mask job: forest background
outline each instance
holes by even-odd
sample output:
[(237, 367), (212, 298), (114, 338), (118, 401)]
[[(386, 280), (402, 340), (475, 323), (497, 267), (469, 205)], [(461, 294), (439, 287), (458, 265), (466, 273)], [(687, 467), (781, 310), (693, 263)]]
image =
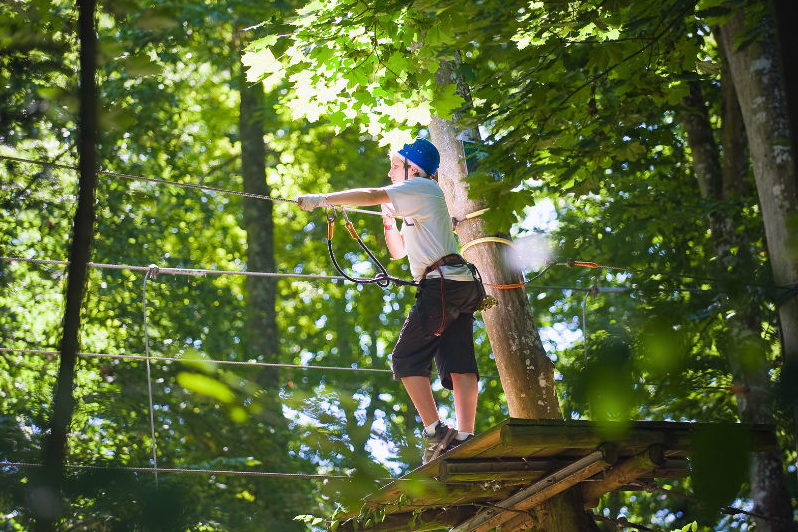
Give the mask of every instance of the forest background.
[[(753, 82), (766, 77), (779, 90), (776, 20), (767, 2), (669, 0), (665, 2), (271, 2), (101, 2), (97, 12), (100, 176), (97, 191), (92, 262), (146, 268), (90, 269), (83, 309), (76, 380), (63, 506), (44, 505), (34, 490), (51, 416), (66, 286), (64, 265), (17, 260), (68, 258), (77, 189), (78, 40), (76, 7), (68, 2), (33, 0), (0, 5), (0, 144), (0, 287), (0, 460), (0, 505), (2, 530), (28, 530), (38, 518), (82, 530), (263, 530), (297, 530), (325, 525), (340, 507), (356, 507), (359, 497), (418, 464), (418, 422), (400, 387), (385, 369), (413, 292), (323, 279), (167, 275), (146, 266), (329, 275), (324, 214), (301, 212), (293, 204), (125, 178), (122, 174), (288, 199), (347, 187), (387, 185), (387, 152), (444, 119), (466, 132), (470, 193), (490, 209), (482, 217), (492, 233), (514, 237), (528, 278), (545, 271), (525, 288), (548, 355), (555, 364), (560, 407), (565, 419), (765, 422), (775, 425), (781, 452), (753, 454), (712, 432), (696, 455), (692, 477), (660, 486), (697, 497), (620, 492), (604, 497), (599, 514), (661, 528), (791, 530), (796, 506), (795, 382), (790, 369), (797, 331), (785, 325), (784, 310), (795, 306), (796, 266), (787, 284), (773, 257), (798, 263), (795, 170), (784, 172), (793, 187), (774, 188), (791, 211), (779, 233), (768, 232), (761, 143), (777, 166), (792, 163), (789, 134), (766, 139), (748, 122)], [(475, 339), (482, 374), (478, 432), (509, 416), (484, 324), (478, 318)], [(352, 240), (338, 238), (335, 252), (361, 276), (375, 273)], [(385, 259), (377, 216), (351, 214), (366, 243)], [(319, 369), (223, 364), (215, 361), (327, 366)], [(281, 476), (192, 473), (187, 470), (278, 472)], [(788, 117), (784, 106), (762, 120), (776, 128)], [(158, 467), (185, 471), (152, 475), (153, 451), (154, 433)], [(409, 276), (405, 263), (390, 263), (392, 275)], [(575, 260), (595, 262), (600, 268), (567, 267)], [(552, 213), (544, 225), (536, 225), (540, 212)], [(183, 362), (133, 358), (146, 354)], [(443, 416), (451, 398), (441, 389)]]

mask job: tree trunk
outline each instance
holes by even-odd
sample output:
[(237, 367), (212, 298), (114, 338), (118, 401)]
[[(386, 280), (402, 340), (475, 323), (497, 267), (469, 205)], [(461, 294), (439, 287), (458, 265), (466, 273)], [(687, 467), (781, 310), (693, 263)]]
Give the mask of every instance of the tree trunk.
[[(530, 419), (562, 419), (555, 388), (554, 367), (543, 347), (525, 291), (521, 289), (500, 290), (486, 287), (489, 293), (497, 299), (498, 305), (481, 313), (487, 332), (507, 401), (510, 417)], [(454, 122), (434, 117), (430, 126), (431, 137), (441, 153), (439, 180), (451, 214), (458, 219), (485, 207), (480, 202), (468, 198), (468, 187), (465, 181), (467, 173), (462, 143), (458, 140)], [(597, 530), (595, 523), (584, 510), (582, 501), (576, 493), (570, 491), (559, 495), (534, 510), (536, 527), (545, 532), (572, 532), (584, 530)], [(520, 271), (505, 259), (506, 245), (491, 242), (476, 245), (468, 250), (465, 258), (476, 265), (486, 282), (492, 284), (508, 284), (518, 282), (522, 277)], [(457, 84), (460, 95), (468, 102), (471, 98), (468, 89), (457, 72), (457, 63), (442, 61), (436, 76), (439, 85)], [(458, 223), (456, 229), (461, 245), (489, 235), (485, 232), (483, 221), (478, 217)], [(515, 529), (524, 530), (528, 525), (520, 522)]]
[[(267, 184), (265, 171), (267, 151), (264, 139), (264, 114), (266, 98), (261, 82), (248, 86), (243, 72), (239, 68), (240, 98), (239, 131), (241, 146), (243, 189), (247, 193), (269, 196), (271, 192)], [(254, 354), (259, 361), (277, 362), (279, 346), (276, 316), (276, 282), (273, 278), (246, 277), (246, 306), (247, 318), (244, 344), (248, 354)], [(277, 368), (261, 368), (255, 381), (266, 392), (261, 396), (266, 406), (260, 416), (265, 424), (262, 441), (254, 443), (265, 468), (284, 470), (291, 461), (285, 454), (288, 443), (288, 426), (279, 397), (279, 374)], [(273, 203), (261, 199), (243, 198), (244, 228), (247, 234), (247, 271), (275, 272)], [(264, 508), (268, 513), (268, 529), (277, 532), (297, 532), (303, 527), (292, 518), (310, 501), (302, 484), (286, 484), (275, 478), (257, 483), (254, 494), (258, 500), (270, 502)]]
[(43, 469), (41, 479), (35, 480), (28, 494), (29, 503), (36, 517), (35, 528), (38, 532), (55, 530), (55, 524), (61, 512), (61, 500), (68, 435), (74, 404), (73, 392), (75, 367), (79, 345), (80, 317), (93, 239), (95, 212), (94, 208), (97, 179), (97, 125), (96, 51), (95, 14), (96, 4), (95, 0), (80, 0), (78, 4), (79, 14), (78, 29), (80, 68), (79, 99), (80, 103), (78, 148), (79, 154), (79, 182), (78, 203), (74, 218), (73, 235), (67, 272), (67, 282), (62, 336), (60, 344), (60, 363), (54, 393), (49, 435), (45, 439), (43, 454)]
[[(791, 133), (777, 48), (772, 29), (772, 19), (767, 18), (759, 22), (759, 40), (739, 49), (735, 45), (735, 39), (746, 27), (745, 13), (739, 11), (721, 27), (719, 43), (727, 58), (743, 116), (753, 165), (754, 176), (763, 216), (769, 257), (775, 284), (781, 287), (794, 286), (798, 281), (798, 260), (789, 248), (790, 226), (798, 216), (798, 177), (791, 147)], [(784, 371), (788, 374), (798, 366), (798, 298), (794, 292), (785, 292), (776, 297), (782, 340)], [(793, 405), (793, 417), (798, 423), (798, 405)]]
[[(684, 101), (685, 109), (679, 116), (685, 129), (692, 154), (694, 169), (702, 197), (711, 205), (717, 205), (728, 199), (725, 194), (735, 195), (743, 187), (738, 183), (746, 178), (740, 167), (745, 164), (740, 159), (738, 150), (745, 154), (744, 140), (734, 136), (743, 134), (739, 119), (739, 107), (729, 100), (725, 100), (722, 128), (732, 129), (721, 134), (721, 138), (730, 143), (722, 152), (731, 159), (722, 166), (700, 83), (692, 82), (689, 96)], [(765, 348), (761, 349), (758, 358), (749, 357), (741, 345), (751, 345), (746, 339), (760, 339), (762, 333), (758, 302), (745, 296), (747, 307), (739, 314), (741, 318), (728, 320), (725, 338), (718, 342), (719, 349), (729, 362), (736, 384), (749, 391), (737, 395), (737, 406), (740, 417), (745, 423), (773, 424), (768, 366)], [(780, 455), (775, 452), (753, 453), (750, 469), (751, 496), (755, 504), (754, 513), (782, 519), (783, 522), (754, 518), (758, 531), (791, 531), (791, 502), (786, 487)], [(728, 209), (712, 211), (709, 217), (718, 263), (724, 271), (751, 271), (742, 264), (752, 262), (745, 236), (735, 230), (742, 224)], [(733, 248), (739, 249), (736, 257), (730, 252)]]
[(65, 456), (74, 403), (73, 393), (74, 369), (79, 349), (80, 316), (93, 240), (95, 213), (94, 203), (97, 180), (97, 92), (95, 75), (96, 63), (95, 0), (79, 0), (78, 36), (80, 45), (79, 134), (78, 142), (79, 158), (79, 182), (78, 203), (74, 218), (73, 240), (70, 251), (63, 323), (63, 334), (60, 345), (60, 363), (54, 394), (49, 434), (45, 440), (43, 462), (43, 479), (29, 491), (29, 501), (36, 519), (36, 531), (54, 530), (56, 521), (61, 511), (61, 490), (63, 483)]
[[(262, 121), (262, 105), (265, 100), (263, 85), (259, 83), (248, 85), (241, 72), (240, 107), (239, 126), (241, 146), (243, 188), (245, 193), (270, 196), (270, 190), (266, 182), (265, 167), (266, 151)], [(246, 349), (257, 356), (258, 361), (275, 361), (278, 351), (278, 340), (275, 305), (276, 295), (276, 283), (273, 278), (257, 277), (246, 277), (247, 311)], [(243, 198), (244, 227), (247, 234), (247, 270), (252, 271), (270, 272), (275, 271), (273, 206), (271, 202), (252, 198)], [(259, 385), (276, 392), (279, 383), (277, 370), (265, 367), (260, 374)]]
[(784, 74), (784, 78), (792, 135), (793, 164), (798, 175), (798, 56), (795, 52), (798, 48), (798, 36), (794, 30), (795, 21), (798, 20), (798, 3), (793, 0), (773, 0), (772, 4), (774, 12), (781, 60), (781, 69)]

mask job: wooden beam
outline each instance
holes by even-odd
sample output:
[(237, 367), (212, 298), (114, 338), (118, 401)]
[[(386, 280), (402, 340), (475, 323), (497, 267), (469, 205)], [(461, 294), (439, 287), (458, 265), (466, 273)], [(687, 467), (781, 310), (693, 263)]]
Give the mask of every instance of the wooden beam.
[[(512, 456), (524, 456), (532, 454), (540, 450), (547, 449), (558, 451), (565, 449), (595, 449), (608, 439), (592, 425), (513, 425), (509, 424), (501, 427), (501, 434), (502, 454)], [(664, 444), (665, 436), (661, 431), (632, 431), (622, 438), (624, 447), (638, 446), (641, 450), (653, 444)]]
[(440, 463), (439, 480), (446, 483), (461, 482), (482, 482), (491, 481), (514, 482), (536, 480), (549, 473), (557, 470), (567, 465), (569, 461), (561, 459), (501, 460), (446, 460)]
[(496, 508), (490, 508), (453, 528), (450, 532), (486, 532), (494, 528), (518, 514), (525, 511), (580, 482), (609, 467), (617, 461), (617, 450), (615, 446), (610, 444), (604, 444), (599, 449), (576, 461), (530, 486), (517, 492), (508, 498), (496, 504)]
[(405, 532), (410, 531), (419, 532), (437, 530), (450, 527), (473, 515), (477, 511), (475, 507), (466, 506), (447, 509), (436, 508), (423, 511), (419, 513), (407, 512), (399, 513), (386, 516), (383, 521), (366, 526), (355, 518), (342, 522), (338, 530), (342, 532), (361, 530), (388, 532)]
[(644, 452), (629, 458), (614, 466), (604, 473), (603, 478), (599, 481), (583, 483), (581, 490), (585, 508), (592, 508), (598, 505), (599, 499), (603, 494), (614, 490), (641, 476), (654, 470), (665, 462), (664, 447), (658, 444), (647, 447)]

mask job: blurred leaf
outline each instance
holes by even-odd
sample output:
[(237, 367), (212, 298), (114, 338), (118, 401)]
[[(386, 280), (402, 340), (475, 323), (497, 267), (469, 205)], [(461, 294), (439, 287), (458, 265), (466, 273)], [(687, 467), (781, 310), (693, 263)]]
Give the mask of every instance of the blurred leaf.
[(710, 523), (715, 521), (720, 508), (730, 504), (739, 493), (748, 476), (748, 466), (751, 456), (751, 435), (741, 426), (717, 424), (713, 426), (702, 426), (694, 435), (692, 443), (691, 466), (694, 494), (702, 502), (697, 511), (705, 522)]
[(184, 372), (180, 372), (177, 376), (177, 380), (178, 384), (191, 391), (216, 399), (221, 402), (226, 403), (231, 403), (235, 397), (232, 391), (224, 384), (213, 378), (200, 374)]

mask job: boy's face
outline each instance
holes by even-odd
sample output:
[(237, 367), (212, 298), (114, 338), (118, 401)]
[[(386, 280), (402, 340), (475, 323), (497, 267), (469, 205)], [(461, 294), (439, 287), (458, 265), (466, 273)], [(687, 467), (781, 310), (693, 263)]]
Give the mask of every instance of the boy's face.
[(404, 171), (404, 163), (402, 159), (396, 155), (391, 158), (391, 167), (388, 173), (388, 176), (393, 184), (399, 183), (403, 181), (405, 176)]
[[(391, 167), (388, 173), (388, 176), (393, 184), (397, 184), (405, 180), (404, 161), (398, 156), (393, 156), (391, 159)], [(408, 170), (407, 177), (412, 178), (418, 176), (418, 171), (413, 164), (408, 164)]]

